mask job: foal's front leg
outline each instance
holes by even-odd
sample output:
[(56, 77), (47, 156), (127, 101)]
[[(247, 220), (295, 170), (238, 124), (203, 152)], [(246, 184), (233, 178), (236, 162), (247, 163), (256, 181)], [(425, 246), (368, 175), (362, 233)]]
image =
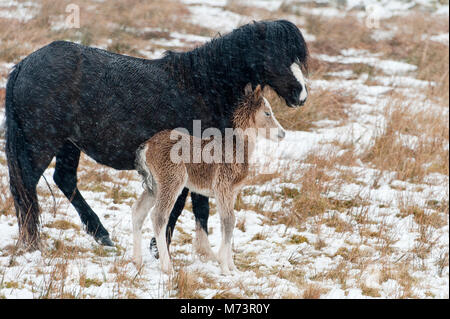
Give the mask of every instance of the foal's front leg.
[(226, 196), (229, 194), (223, 194), (223, 193), (216, 196), (218, 209), (220, 216), (221, 220), (222, 240), (218, 255), (218, 260), (223, 274), (231, 274), (231, 271), (236, 272), (237, 270), (233, 260), (232, 247), (231, 248), (232, 238), (233, 233), (236, 217), (235, 219), (234, 208), (235, 196)]

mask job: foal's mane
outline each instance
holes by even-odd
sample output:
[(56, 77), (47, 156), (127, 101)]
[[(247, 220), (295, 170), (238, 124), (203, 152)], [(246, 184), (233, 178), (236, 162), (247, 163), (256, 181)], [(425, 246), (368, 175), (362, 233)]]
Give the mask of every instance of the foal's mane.
[(244, 130), (250, 127), (253, 121), (254, 123), (256, 113), (262, 106), (264, 102), (260, 85), (258, 85), (254, 91), (250, 93), (245, 94), (243, 98), (239, 102), (233, 114), (233, 128), (240, 128)]

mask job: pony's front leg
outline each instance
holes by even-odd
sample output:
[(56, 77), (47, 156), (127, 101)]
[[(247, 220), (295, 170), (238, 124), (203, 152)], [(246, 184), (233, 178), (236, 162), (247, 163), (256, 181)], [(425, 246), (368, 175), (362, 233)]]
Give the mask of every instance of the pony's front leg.
[(233, 270), (233, 272), (238, 271), (236, 267), (233, 260), (232, 247), (231, 245), (233, 232), (236, 220), (233, 207), (234, 205), (234, 200), (231, 198), (221, 198), (216, 195), (217, 200), (218, 208), (221, 220), (222, 240), (218, 255), (218, 260), (223, 274), (229, 275)]
[(147, 190), (144, 191), (144, 192), (133, 206), (132, 209), (132, 216), (133, 238), (133, 259), (135, 264), (139, 267), (142, 263), (141, 247), (142, 235), (142, 226), (144, 221), (150, 210), (154, 204), (154, 195)]

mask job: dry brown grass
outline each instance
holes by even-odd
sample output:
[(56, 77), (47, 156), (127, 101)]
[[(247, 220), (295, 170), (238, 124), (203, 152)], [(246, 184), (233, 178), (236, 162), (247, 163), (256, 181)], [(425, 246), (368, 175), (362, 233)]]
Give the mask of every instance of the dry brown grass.
[(250, 6), (245, 4), (245, 1), (228, 0), (224, 8), (226, 10), (240, 14), (240, 15), (252, 17), (255, 20), (263, 20), (279, 18), (276, 12), (267, 10), (263, 8)]
[(310, 90), (308, 99), (304, 107), (298, 108), (287, 108), (284, 102), (276, 94), (273, 90), (267, 88), (265, 95), (268, 99), (280, 124), (287, 129), (292, 130), (308, 131), (316, 127), (315, 122), (322, 120), (326, 120), (337, 121), (336, 126), (344, 125), (348, 117), (346, 110), (351, 104), (355, 102), (355, 97), (347, 92), (340, 90), (333, 91), (322, 89)]
[[(266, 217), (263, 222), (268, 225), (283, 224), (289, 227), (294, 227), (303, 232), (306, 219), (313, 217), (317, 217), (316, 223), (325, 223), (339, 232), (349, 231), (352, 227), (334, 214), (324, 217), (326, 212), (331, 211), (347, 212), (352, 209), (366, 207), (369, 203), (359, 194), (355, 194), (352, 198), (344, 199), (333, 198), (330, 194), (339, 192), (340, 188), (347, 183), (353, 183), (358, 184), (357, 175), (345, 167), (354, 165), (356, 158), (353, 148), (339, 142), (334, 142), (338, 149), (328, 149), (320, 146), (310, 152), (306, 158), (301, 161), (305, 163), (292, 174), (286, 176), (279, 172), (269, 177), (268, 181), (277, 178), (282, 182), (287, 182), (301, 185), (301, 190), (283, 187), (281, 194), (269, 191), (257, 194), (261, 196), (270, 196), (273, 200), (282, 201), (288, 199), (293, 199), (292, 204), (284, 204), (283, 209), (275, 211), (263, 210), (264, 202), (260, 202), (249, 205), (243, 202), (241, 193), (237, 198), (236, 209), (250, 209)], [(243, 191), (243, 195), (251, 195), (253, 190), (249, 189)], [(257, 237), (262, 237), (260, 233)]]
[[(407, 62), (418, 66), (417, 78), (429, 81), (434, 81), (437, 85), (428, 89), (427, 97), (447, 106), (449, 102), (449, 51), (447, 45), (429, 40), (429, 36), (449, 32), (449, 24), (447, 18), (415, 10), (406, 16), (397, 16), (382, 21), (381, 28), (385, 30), (396, 30), (392, 39), (375, 40), (371, 37), (373, 30), (366, 27), (365, 23), (350, 14), (344, 17), (322, 17), (313, 15), (303, 14), (300, 9), (287, 4), (281, 7), (281, 13), (294, 13), (305, 18), (306, 24), (299, 26), (314, 35), (316, 40), (308, 43), (312, 58), (310, 63), (312, 72), (311, 78), (323, 78), (326, 73), (332, 71), (337, 71), (350, 67), (337, 63), (325, 63), (313, 57), (317, 54), (339, 55), (341, 50), (351, 48), (367, 50), (376, 53), (382, 53), (384, 57)], [(354, 71), (359, 72), (371, 73), (375, 70), (364, 65), (353, 65)]]
[(176, 293), (176, 297), (183, 299), (198, 299), (202, 298), (197, 291), (203, 287), (198, 281), (199, 275), (193, 272), (189, 272), (182, 268), (180, 268), (177, 273), (173, 279), (174, 288)]
[[(445, 145), (448, 145), (449, 137), (449, 130), (448, 121), (442, 112), (433, 110), (425, 111), (421, 110), (417, 111), (411, 106), (405, 106), (400, 99), (393, 99), (391, 103), (386, 109), (384, 113), (386, 119), (386, 123), (374, 137), (372, 145), (367, 150), (364, 156), (362, 157), (363, 161), (369, 162), (377, 168), (381, 170), (387, 170), (396, 172), (398, 179), (416, 183), (421, 182), (426, 175), (433, 172), (437, 172), (445, 175), (449, 175), (449, 155)], [(403, 141), (401, 136), (409, 136), (416, 140), (415, 145), (412, 147)]]
[[(107, 39), (112, 39), (108, 49), (121, 53), (140, 56), (137, 49), (142, 49), (148, 46), (148, 34), (139, 31), (145, 28), (159, 28), (169, 31), (174, 31), (207, 35), (213, 35), (210, 30), (188, 23), (185, 18), (189, 13), (187, 9), (181, 2), (172, 0), (163, 1), (149, 0), (107, 1), (99, 3), (88, 0), (79, 0), (75, 1), (67, 0), (59, 1), (41, 0), (42, 8), (39, 15), (25, 23), (12, 19), (0, 19), (0, 37), (2, 41), (0, 47), (0, 61), (17, 62), (23, 57), (54, 40), (64, 39), (79, 42), (85, 45), (95, 45), (104, 44)], [(75, 4), (80, 6), (80, 28), (52, 30), (51, 23), (59, 17), (64, 18), (68, 15), (65, 11), (67, 4)]]
[(14, 205), (14, 201), (10, 192), (9, 186), (5, 184), (0, 184), (0, 215), (13, 215), (15, 214)]
[(306, 299), (319, 299), (323, 292), (323, 291), (321, 288), (314, 284), (311, 284), (307, 286), (303, 293), (303, 298)]
[(417, 78), (436, 82), (437, 86), (429, 88), (428, 97), (433, 99), (444, 105), (448, 106), (449, 94), (449, 51), (446, 45), (432, 41), (428, 39), (430, 35), (449, 32), (449, 24), (447, 18), (428, 14), (421, 12), (416, 12), (406, 17), (395, 17), (388, 22), (396, 25), (399, 29), (393, 39), (387, 41), (381, 46), (386, 55), (395, 59), (399, 59), (418, 66)]
[(74, 229), (78, 231), (80, 230), (80, 227), (77, 225), (73, 223), (66, 220), (55, 220), (55, 221), (48, 223), (44, 225), (45, 227), (59, 229), (61, 230)]
[(351, 201), (347, 203), (330, 198), (328, 194), (333, 190), (338, 190), (343, 180), (333, 178), (330, 174), (330, 169), (333, 169), (340, 162), (339, 157), (334, 152), (320, 153), (313, 152), (303, 161), (309, 164), (303, 168), (300, 172), (302, 176), (300, 180), (302, 187), (298, 195), (294, 197), (293, 205), (291, 214), (295, 217), (297, 224), (302, 225), (306, 218), (321, 215), (323, 215), (326, 211), (331, 209), (340, 210), (347, 207), (357, 206), (359, 203)]
[(350, 16), (346, 16), (345, 18), (333, 17), (324, 17), (307, 15), (305, 29), (316, 37), (316, 41), (310, 43), (310, 51), (316, 54), (320, 53), (332, 55), (338, 55), (341, 50), (350, 48), (361, 49), (371, 49), (375, 45), (375, 41), (370, 37), (372, 30), (368, 29), (363, 22), (362, 24), (357, 18)]

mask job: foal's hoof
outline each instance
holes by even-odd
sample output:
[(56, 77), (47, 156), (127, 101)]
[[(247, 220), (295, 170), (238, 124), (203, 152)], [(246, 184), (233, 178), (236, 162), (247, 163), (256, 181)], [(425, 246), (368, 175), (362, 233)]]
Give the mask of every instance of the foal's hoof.
[(113, 247), (115, 246), (113, 242), (111, 240), (108, 235), (106, 235), (99, 237), (95, 238), (98, 243), (104, 246), (109, 246)]
[(152, 255), (155, 259), (159, 259), (159, 252), (157, 246), (156, 238), (154, 237), (153, 237), (150, 242), (150, 251)]

